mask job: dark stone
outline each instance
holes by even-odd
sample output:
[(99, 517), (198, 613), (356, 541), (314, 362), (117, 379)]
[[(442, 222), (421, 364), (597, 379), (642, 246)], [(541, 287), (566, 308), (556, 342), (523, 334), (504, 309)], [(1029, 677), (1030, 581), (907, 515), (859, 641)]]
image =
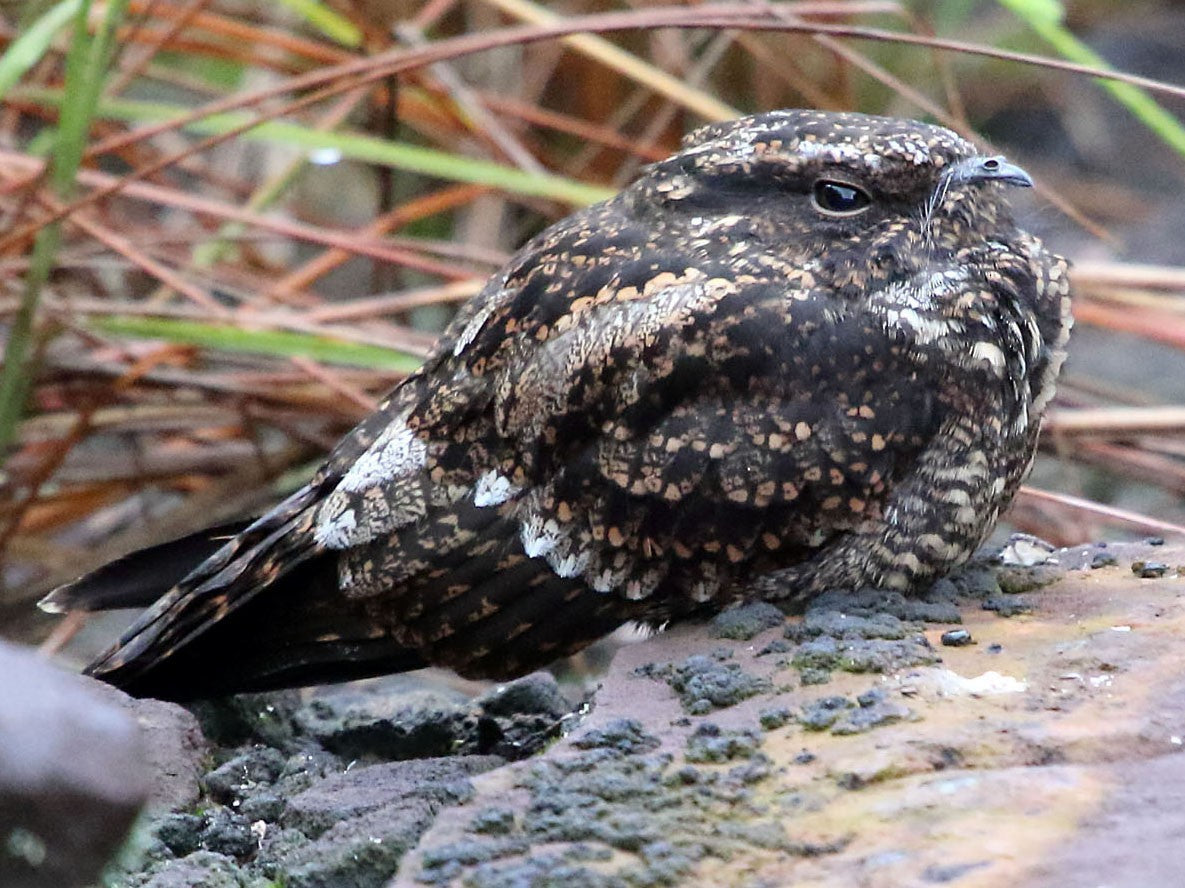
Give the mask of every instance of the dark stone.
[(791, 661), (792, 665), (799, 669), (821, 669), (829, 671), (835, 667), (839, 658), (839, 644), (835, 637), (829, 635), (825, 635), (800, 644)]
[(795, 627), (788, 627), (787, 637), (792, 637), (791, 628), (795, 629), (799, 637), (813, 638), (823, 636), (836, 638), (897, 640), (905, 638), (910, 630), (897, 616), (889, 613), (877, 613), (866, 615), (856, 615), (833, 610), (811, 610), (805, 617), (802, 623)]
[(294, 795), (306, 789), (322, 778), (345, 771), (345, 764), (337, 757), (317, 746), (292, 755), (287, 759), (275, 785), (275, 790), (281, 795), (287, 797)]
[(248, 858), (258, 850), (258, 840), (252, 832), (249, 821), (243, 816), (223, 807), (216, 807), (209, 812), (199, 838), (200, 846), (207, 850), (238, 859)]
[(832, 672), (828, 668), (808, 667), (799, 667), (799, 675), (802, 686), (816, 686), (826, 684), (830, 682), (832, 677)]
[(714, 617), (708, 631), (713, 637), (740, 641), (747, 641), (762, 631), (782, 625), (785, 620), (783, 612), (775, 606), (766, 602), (755, 602), (726, 610)]
[(731, 768), (726, 775), (726, 780), (746, 785), (758, 783), (768, 777), (772, 771), (772, 766), (769, 757), (762, 753), (758, 752), (752, 755), (749, 761)]
[(934, 601), (915, 598), (903, 598), (900, 603), (893, 606), (892, 611), (899, 619), (911, 622), (940, 623), (961, 623), (962, 617), (958, 603), (953, 600), (940, 600)]
[(828, 729), (838, 720), (845, 710), (853, 708), (857, 705), (843, 696), (825, 697), (805, 705), (799, 718), (799, 722), (805, 730), (814, 731), (820, 731)]
[(639, 721), (632, 719), (614, 719), (601, 728), (587, 731), (572, 741), (573, 745), (582, 749), (592, 749), (605, 748), (614, 750), (623, 754), (633, 754), (657, 749), (660, 744), (658, 738), (646, 732)]
[(703, 779), (704, 775), (700, 770), (690, 765), (686, 765), (669, 773), (664, 780), (665, 785), (686, 786), (690, 786), (699, 783)]
[(497, 687), (475, 701), (482, 711), (491, 716), (509, 717), (521, 714), (543, 715), (558, 720), (572, 712), (576, 708), (560, 691), (555, 679), (550, 673), (536, 672)]
[(991, 865), (991, 861), (980, 861), (970, 863), (935, 865), (928, 866), (921, 874), (923, 881), (936, 884), (946, 884), (958, 881), (964, 876), (971, 872)]
[(807, 610), (807, 615), (817, 612), (832, 611), (852, 615), (872, 617), (888, 613), (900, 620), (908, 622), (934, 622), (957, 623), (961, 622), (958, 599), (960, 592), (953, 582), (948, 578), (936, 583), (923, 594), (906, 596), (901, 593), (875, 589), (847, 590), (829, 590), (812, 601)]
[(792, 717), (792, 713), (788, 707), (772, 707), (763, 709), (759, 713), (759, 724), (765, 730), (774, 730), (782, 727), (788, 723)]
[(510, 863), (482, 863), (466, 876), (466, 888), (553, 888), (629, 888), (629, 884), (619, 876), (604, 874), (592, 869), (568, 862), (563, 855), (555, 854), (532, 855), (521, 861)]
[(981, 607), (985, 610), (993, 611), (1003, 618), (1032, 613), (1033, 605), (1026, 599), (1008, 596), (998, 596), (984, 600)]
[(838, 637), (828, 634), (823, 634), (801, 644), (791, 660), (793, 666), (803, 672), (808, 670), (829, 672), (833, 670), (855, 673), (884, 673), (896, 671), (906, 667), (933, 664), (938, 658), (923, 634), (897, 639), (850, 637)]
[(757, 753), (761, 744), (760, 736), (755, 731), (722, 731), (717, 725), (706, 723), (699, 726), (695, 732), (688, 738), (684, 755), (686, 761), (694, 763), (719, 763), (739, 758), (749, 759)]
[(264, 791), (252, 795), (242, 801), (238, 808), (239, 813), (250, 822), (263, 821), (270, 823), (279, 821), (285, 806), (285, 801), (279, 796), (268, 791)]
[(418, 799), (435, 806), (455, 804), (468, 800), (473, 792), (469, 777), (503, 763), (502, 759), (490, 756), (460, 756), (456, 757), (379, 764), (354, 768), (344, 773), (323, 778), (308, 789), (289, 799), (281, 821), (283, 826), (297, 829), (315, 839), (341, 823), (358, 818), (396, 800)]
[(672, 688), (677, 692), (684, 707), (692, 714), (704, 714), (713, 710), (734, 705), (742, 700), (771, 689), (771, 684), (768, 679), (758, 677), (745, 672), (736, 662), (722, 662), (718, 659), (702, 656), (692, 656), (672, 670), (667, 679)]
[(298, 746), (294, 733), (292, 718), (301, 702), (300, 692), (289, 690), (277, 692), (241, 694), (229, 697), (191, 702), (187, 707), (196, 717), (203, 733), (211, 742), (224, 747), (233, 747), (257, 743), (293, 752)]
[(435, 847), (424, 852), (421, 865), (427, 870), (452, 869), (523, 853), (529, 849), (529, 844), (522, 838), (507, 840), (467, 840)]
[(504, 835), (511, 832), (515, 823), (515, 814), (513, 810), (505, 807), (493, 806), (482, 809), (476, 814), (470, 824), (470, 828), (474, 833), (493, 835)]
[(953, 595), (944, 587), (938, 589), (939, 593), (949, 597), (961, 596), (973, 598), (983, 598), (1002, 593), (996, 570), (982, 560), (974, 560), (938, 583), (949, 583)]
[(468, 752), (499, 755), (514, 761), (532, 755), (561, 733), (565, 721), (571, 717), (577, 707), (561, 693), (554, 677), (549, 673), (538, 672), (497, 687), (473, 702), (473, 708), (479, 716), (464, 723), (466, 738), (461, 747)]
[(155, 830), (157, 838), (177, 857), (184, 857), (200, 848), (200, 838), (204, 823), (204, 818), (192, 814), (176, 813), (167, 816), (157, 823)]
[(133, 698), (108, 684), (88, 681), (88, 686), (104, 700), (118, 706), (137, 722), (143, 740), (140, 767), (151, 776), (147, 809), (151, 812), (166, 812), (190, 809), (199, 800), (201, 775), (205, 771), (211, 748), (193, 714), (180, 705), (158, 700)]
[(763, 656), (771, 654), (777, 654), (786, 653), (792, 650), (792, 646), (786, 639), (773, 639), (765, 645), (757, 652), (756, 656)]
[(1131, 566), (1132, 573), (1139, 578), (1145, 579), (1158, 578), (1164, 577), (1170, 570), (1169, 565), (1160, 562), (1152, 561), (1134, 561)]
[(295, 844), (284, 853), (269, 861), (269, 869), (285, 888), (382, 888), (395, 873), (404, 854), (414, 846), (433, 821), (440, 803), (424, 798), (403, 798), (340, 820), (313, 841), (305, 844)]
[(1062, 577), (1062, 569), (1057, 565), (1039, 565), (1030, 567), (1002, 567), (996, 573), (996, 577), (1001, 593), (1008, 595), (1013, 595), (1031, 592), (1049, 585)]
[(955, 647), (960, 647), (972, 644), (974, 640), (970, 632), (965, 629), (955, 629), (944, 632), (941, 637), (941, 642), (944, 646)]
[(885, 699), (884, 693), (878, 689), (861, 695), (857, 698), (858, 708), (844, 710), (831, 726), (831, 733), (837, 735), (850, 735), (867, 732), (875, 728), (890, 724), (910, 718), (913, 714), (909, 708), (901, 704)]
[(851, 791), (862, 789), (866, 784), (863, 778), (853, 772), (849, 772), (839, 776), (836, 780), (836, 785), (843, 789)]
[(272, 748), (257, 746), (231, 759), (204, 776), (202, 783), (208, 794), (216, 800), (227, 804), (244, 796), (261, 785), (270, 785), (279, 777), (285, 766), (285, 757), (280, 751)]
[[(259, 850), (252, 862), (254, 867), (266, 878), (278, 882), (280, 871), (286, 861), (294, 861), (304, 848), (311, 844), (310, 840), (298, 830), (268, 825), (261, 838)], [(269, 885), (258, 888), (274, 888)]]
[(1093, 555), (1089, 565), (1091, 569), (1098, 569), (1117, 565), (1118, 559), (1110, 553), (1101, 552)]
[(166, 861), (156, 865), (149, 870), (150, 877), (140, 888), (221, 888), (246, 888), (246, 880), (235, 862), (226, 856), (209, 851), (199, 850), (180, 860)]
[(450, 754), (466, 735), (467, 698), (431, 690), (422, 690), (390, 693), (342, 688), (323, 692), (297, 711), (293, 719), (300, 730), (313, 738), (326, 749), (346, 759), (381, 760), (399, 760), (440, 757)]
[(96, 689), (98, 682), (58, 670), (31, 651), (0, 642), (0, 820), (0, 885), (24, 888), (58, 888), (95, 882), (111, 854), (118, 848), (148, 795), (149, 773), (141, 734), (135, 720)]
[(879, 688), (872, 688), (867, 691), (863, 692), (857, 696), (856, 700), (859, 707), (866, 708), (874, 706), (884, 702), (886, 699), (886, 695), (885, 691)]

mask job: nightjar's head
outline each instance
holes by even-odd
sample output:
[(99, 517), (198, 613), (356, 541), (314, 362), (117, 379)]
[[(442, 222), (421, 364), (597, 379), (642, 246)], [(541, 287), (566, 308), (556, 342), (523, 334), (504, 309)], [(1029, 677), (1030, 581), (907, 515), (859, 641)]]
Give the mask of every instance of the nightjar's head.
[(784, 245), (791, 258), (804, 262), (826, 254), (841, 284), (849, 267), (856, 286), (920, 271), (920, 265), (986, 241), (1012, 240), (1016, 233), (1001, 185), (1032, 185), (1028, 175), (1001, 157), (981, 155), (974, 145), (948, 129), (907, 120), (858, 114), (792, 110), (771, 112), (703, 127), (687, 136), (681, 153), (653, 167), (641, 185), (648, 198), (705, 232), (723, 232), (735, 216), (743, 217), (753, 236)]
[(930, 368), (963, 369), (972, 389), (982, 380), (994, 380), (1015, 390), (1015, 399), (1038, 413), (1050, 396), (1071, 323), (1066, 261), (1047, 252), (1039, 240), (1015, 226), (1007, 202), (1008, 186), (1031, 186), (1029, 175), (1002, 157), (981, 154), (975, 145), (947, 129), (910, 120), (847, 113), (789, 110), (765, 113), (698, 129), (687, 137), (680, 153), (652, 167), (631, 191), (636, 211), (653, 219), (684, 254), (698, 259), (727, 255), (730, 273), (782, 281), (793, 299), (816, 293), (869, 319)]

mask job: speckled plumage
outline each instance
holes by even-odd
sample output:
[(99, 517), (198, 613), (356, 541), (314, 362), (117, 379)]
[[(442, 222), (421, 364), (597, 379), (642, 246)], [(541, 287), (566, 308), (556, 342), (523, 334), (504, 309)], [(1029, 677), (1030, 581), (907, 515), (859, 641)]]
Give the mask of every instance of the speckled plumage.
[[(961, 562), (987, 535), (1028, 469), (1071, 323), (1066, 264), (1013, 224), (1003, 185), (1025, 183), (1023, 173), (944, 129), (907, 120), (787, 110), (703, 128), (614, 199), (568, 217), (527, 244), (458, 316), (427, 361), (337, 447), (309, 485), (242, 532), (166, 594), (90, 671), (136, 692), (183, 696), (438, 664), (475, 676), (510, 677), (577, 650), (627, 620), (658, 624), (754, 596), (787, 601), (835, 586), (917, 589)], [(820, 180), (865, 194), (869, 205), (847, 216), (820, 207)], [(247, 646), (239, 675), (214, 678), (204, 663), (227, 640)]]

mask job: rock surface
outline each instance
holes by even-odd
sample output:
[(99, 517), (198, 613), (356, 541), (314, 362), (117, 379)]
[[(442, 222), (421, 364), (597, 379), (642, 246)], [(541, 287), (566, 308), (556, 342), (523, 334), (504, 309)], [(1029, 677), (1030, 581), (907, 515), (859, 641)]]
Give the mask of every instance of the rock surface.
[(96, 690), (96, 682), (56, 669), (29, 650), (0, 642), (0, 798), (0, 885), (10, 888), (67, 888), (92, 882), (123, 839), (148, 794), (150, 774), (143, 766), (145, 748), (135, 720)]
[(141, 861), (111, 883), (122, 888), (197, 884), (292, 888), (451, 885), (479, 888), (522, 886), (758, 885), (1085, 888), (1176, 884), (1185, 822), (1185, 695), (1185, 546), (1113, 545), (1052, 552), (1006, 549), (1006, 564), (975, 565), (916, 600), (878, 593), (827, 594), (803, 616), (782, 620), (762, 605), (624, 647), (584, 709), (564, 699), (551, 676), (540, 673), (469, 699), (441, 682), (425, 687), (423, 677), (400, 677), (303, 694), (252, 695), (198, 708), (207, 733), (218, 741), (203, 769), (200, 799), (175, 794), (170, 815), (155, 814), (143, 830)]
[[(1167, 885), (1179, 882), (1185, 818), (1185, 590), (1185, 547), (1111, 545), (1053, 552), (1053, 563), (970, 571), (919, 603), (839, 596), (814, 606), (804, 619), (722, 646), (709, 627), (682, 627), (620, 652), (581, 726), (542, 756), (478, 776), (472, 800), (443, 812), (405, 861), (391, 886), (643, 885), (990, 886), (1061, 888)], [(972, 643), (942, 647), (939, 638), (953, 627), (970, 633)], [(1147, 579), (1139, 561), (1160, 561), (1170, 569)], [(948, 618), (951, 622), (921, 625), (922, 617)]]
[(96, 694), (131, 716), (139, 727), (141, 737), (139, 767), (151, 776), (146, 810), (152, 814), (182, 809), (197, 803), (201, 793), (199, 782), (211, 751), (194, 715), (179, 705), (157, 700), (134, 698), (106, 684), (83, 678)]
[[(423, 676), (400, 676), (302, 693), (254, 694), (192, 706), (199, 717), (158, 701), (132, 701), (115, 691), (108, 692), (140, 715), (192, 731), (197, 759), (185, 757), (187, 730), (166, 732), (161, 744), (177, 753), (150, 760), (148, 769), (162, 777), (162, 796), (133, 844), (137, 847), (108, 875), (109, 884), (136, 888), (186, 885), (270, 886), (278, 882), (289, 888), (381, 888), (396, 871), (402, 858), (445, 807), (465, 802), (473, 795), (472, 776), (536, 752), (555, 735), (576, 706), (561, 695), (554, 678), (542, 672), (499, 687), (472, 699), (438, 682), (434, 688)], [(212, 743), (206, 747), (197, 728), (198, 719)]]

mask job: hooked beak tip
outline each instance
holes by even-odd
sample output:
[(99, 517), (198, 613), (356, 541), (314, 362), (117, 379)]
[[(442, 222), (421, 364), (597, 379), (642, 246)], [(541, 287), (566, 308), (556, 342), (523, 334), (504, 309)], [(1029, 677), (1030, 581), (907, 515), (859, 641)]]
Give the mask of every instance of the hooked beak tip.
[(961, 161), (952, 168), (951, 175), (954, 181), (967, 183), (996, 182), (1024, 187), (1033, 187), (1033, 179), (1023, 168), (1009, 162), (1003, 156), (991, 156), (989, 157), (972, 157)]

